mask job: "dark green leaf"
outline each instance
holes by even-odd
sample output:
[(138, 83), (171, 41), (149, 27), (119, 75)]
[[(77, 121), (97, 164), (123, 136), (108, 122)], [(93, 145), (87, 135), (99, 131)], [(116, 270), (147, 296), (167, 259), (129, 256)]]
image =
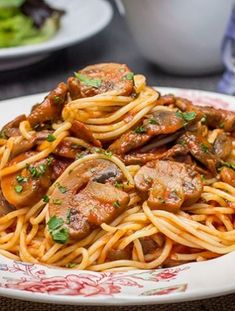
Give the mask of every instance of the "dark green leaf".
[(146, 128), (145, 128), (142, 126), (138, 127), (133, 131), (137, 134), (142, 134), (146, 132), (147, 131)]
[(155, 118), (151, 118), (148, 120), (149, 124), (158, 125), (159, 124)]
[(190, 121), (194, 120), (196, 116), (196, 112), (192, 111), (193, 112), (185, 112), (177, 111), (176, 113), (177, 117), (181, 118), (182, 119), (187, 122)]
[(80, 82), (87, 86), (93, 87), (95, 88), (99, 88), (101, 86), (102, 82), (102, 80), (97, 78), (91, 78), (87, 76), (80, 73), (75, 72), (74, 74), (77, 79), (79, 79)]
[(49, 201), (49, 196), (48, 195), (44, 195), (42, 198), (43, 202), (48, 203)]
[(14, 188), (16, 193), (21, 193), (23, 190), (23, 186), (21, 185), (16, 185)]
[(16, 179), (18, 182), (19, 183), (23, 183), (28, 181), (28, 178), (26, 177), (20, 176), (22, 175), (18, 175), (17, 174)]
[(47, 224), (48, 226), (49, 231), (52, 231), (57, 229), (61, 227), (64, 223), (63, 219), (56, 216), (52, 216), (48, 222)]
[(208, 153), (209, 151), (209, 147), (205, 144), (202, 143), (201, 145), (201, 149), (204, 153)]
[(58, 243), (63, 244), (67, 243), (67, 242), (69, 238), (69, 233), (67, 228), (66, 228), (63, 227), (59, 229), (51, 232), (51, 235), (54, 241)]
[(47, 137), (47, 139), (45, 139), (49, 142), (52, 142), (56, 140), (56, 138), (53, 134), (49, 134)]

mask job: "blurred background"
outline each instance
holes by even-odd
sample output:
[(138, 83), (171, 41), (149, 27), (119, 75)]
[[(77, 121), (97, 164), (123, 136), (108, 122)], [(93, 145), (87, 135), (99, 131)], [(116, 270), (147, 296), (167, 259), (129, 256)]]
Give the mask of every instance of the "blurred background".
[[(222, 64), (221, 47), (226, 29), (232, 10), (233, 1), (227, 0), (210, 0), (204, 1), (194, 0), (190, 1), (181, 0), (181, 8), (178, 1), (172, 0), (170, 5), (167, 1), (154, 1), (124, 0), (125, 8), (121, 5), (120, 1), (107, 0), (108, 5), (108, 15), (103, 25), (98, 27), (94, 35), (88, 34), (89, 38), (77, 39), (81, 42), (76, 43), (76, 39), (71, 39), (70, 46), (62, 48), (63, 44), (51, 52), (49, 46), (48, 53), (45, 58), (45, 50), (36, 56), (43, 54), (43, 59), (33, 64), (10, 70), (2, 70), (1, 66), (9, 62), (8, 55), (17, 60), (17, 55), (23, 55), (22, 48), (18, 47), (0, 49), (0, 100), (47, 91), (55, 87), (58, 82), (64, 81), (77, 70), (89, 64), (104, 62), (118, 62), (128, 64), (132, 71), (145, 74), (150, 85), (199, 89), (211, 91), (217, 91), (217, 85), (222, 76), (223, 68)], [(67, 0), (61, 27), (63, 27), (63, 19), (68, 18), (68, 7), (74, 0)], [(83, 26), (86, 31), (86, 27), (75, 23), (71, 29), (75, 36)], [(94, 5), (89, 11), (90, 18), (95, 18), (103, 13), (96, 13)], [(55, 7), (61, 9), (62, 1), (49, 1)], [(40, 49), (40, 42), (32, 48)], [(9, 50), (15, 51), (14, 58)], [(25, 47), (28, 54), (30, 45)], [(94, 2), (84, 0), (87, 4)], [(77, 11), (79, 16), (79, 5)]]

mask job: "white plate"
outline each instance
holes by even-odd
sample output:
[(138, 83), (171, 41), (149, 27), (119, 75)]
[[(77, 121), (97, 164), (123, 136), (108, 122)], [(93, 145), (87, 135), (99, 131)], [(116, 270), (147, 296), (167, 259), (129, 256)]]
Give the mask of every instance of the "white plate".
[[(138, 270), (122, 273), (101, 273), (54, 268), (50, 268), (42, 265), (30, 264), (15, 262), (0, 255), (0, 295), (8, 297), (41, 302), (65, 304), (86, 305), (131, 305), (169, 303), (206, 298), (235, 292), (235, 271), (234, 267), (235, 257), (235, 252), (234, 252), (209, 261), (187, 264), (172, 268), (151, 270), (146, 271)], [(195, 103), (200, 104), (211, 105), (220, 108), (235, 110), (235, 99), (234, 97), (201, 91), (170, 88), (157, 88), (162, 93), (172, 93), (189, 98)], [(20, 113), (29, 112), (31, 106), (36, 102), (40, 102), (45, 94), (40, 94), (21, 98), (8, 100), (0, 103), (1, 111), (5, 111), (0, 123), (0, 127), (12, 118)]]
[(30, 64), (43, 58), (50, 52), (72, 45), (90, 37), (91, 36), (100, 31), (110, 22), (113, 13), (111, 5), (104, 0), (88, 0), (90, 1), (82, 0), (47, 0), (53, 7), (66, 10), (66, 14), (62, 17), (61, 26), (59, 30), (54, 37), (49, 40), (39, 44), (15, 47), (7, 48), (0, 48), (0, 70), (11, 69)]

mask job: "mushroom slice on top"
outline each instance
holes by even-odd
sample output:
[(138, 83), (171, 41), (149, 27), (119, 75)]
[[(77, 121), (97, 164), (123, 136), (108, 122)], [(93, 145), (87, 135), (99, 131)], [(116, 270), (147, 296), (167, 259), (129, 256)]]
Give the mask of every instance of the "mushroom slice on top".
[(123, 191), (114, 187), (113, 183), (122, 178), (122, 174), (118, 167), (115, 164), (108, 160), (102, 159), (95, 159), (91, 160), (88, 160), (82, 163), (75, 168), (60, 181), (50, 197), (49, 206), (49, 211), (50, 217), (62, 218), (71, 238), (79, 239), (88, 235), (92, 229), (97, 227), (104, 223), (108, 223), (111, 221), (126, 208), (129, 202), (129, 195)]
[(172, 161), (153, 161), (140, 168), (134, 178), (136, 187), (140, 192), (144, 193), (149, 192), (148, 205), (153, 209), (164, 209), (173, 212), (177, 212), (183, 204), (185, 206), (195, 203), (200, 197), (202, 190), (202, 185), (201, 176), (189, 166), (189, 165)]

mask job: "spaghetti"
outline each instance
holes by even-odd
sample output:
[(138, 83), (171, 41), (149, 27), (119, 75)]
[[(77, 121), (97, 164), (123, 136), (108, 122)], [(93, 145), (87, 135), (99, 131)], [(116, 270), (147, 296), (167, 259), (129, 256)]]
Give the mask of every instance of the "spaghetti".
[(40, 105), (33, 109), (29, 117), (19, 122), (11, 122), (3, 128), (0, 144), (1, 209), (0, 226), (0, 254), (11, 259), (77, 269), (97, 271), (123, 271), (131, 269), (149, 269), (172, 266), (187, 262), (208, 260), (235, 250), (235, 166), (234, 162), (235, 142), (231, 122), (235, 122), (234, 113), (211, 108), (211, 118), (202, 107), (193, 106), (189, 101), (172, 96), (162, 96), (147, 85), (144, 75), (133, 75), (125, 65), (115, 64), (102, 64), (88, 67), (78, 73), (77, 77), (69, 79), (66, 86), (61, 85), (49, 94)]

